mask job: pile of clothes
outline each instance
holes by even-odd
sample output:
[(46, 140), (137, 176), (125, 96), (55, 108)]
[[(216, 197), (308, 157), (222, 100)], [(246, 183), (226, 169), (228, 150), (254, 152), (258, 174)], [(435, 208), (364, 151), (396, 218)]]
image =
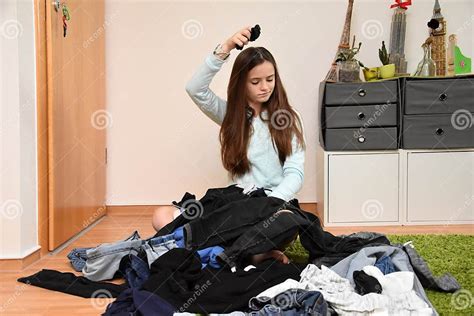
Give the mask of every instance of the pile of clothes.
[[(263, 187), (247, 191), (236, 185), (221, 188), (210, 188), (200, 200), (187, 191), (180, 202), (172, 202), (182, 213), (152, 237), (143, 240), (135, 230), (127, 239), (90, 248), (75, 248), (67, 255), (74, 269), (82, 272), (82, 276), (45, 269), (17, 281), (86, 298), (113, 297), (117, 299), (108, 305), (103, 315), (187, 315), (191, 313), (243, 315), (438, 315), (423, 290), (427, 288), (447, 292), (454, 292), (460, 289), (458, 282), (448, 272), (440, 277), (434, 277), (425, 262), (410, 244), (393, 244), (382, 234), (367, 232), (335, 236), (323, 230), (318, 217), (301, 209), (297, 199), (287, 202), (279, 198), (267, 196)], [(297, 237), (310, 256), (307, 263), (284, 263), (272, 257), (255, 264), (251, 256), (283, 248)], [(105, 282), (117, 278), (125, 278), (123, 285)]]

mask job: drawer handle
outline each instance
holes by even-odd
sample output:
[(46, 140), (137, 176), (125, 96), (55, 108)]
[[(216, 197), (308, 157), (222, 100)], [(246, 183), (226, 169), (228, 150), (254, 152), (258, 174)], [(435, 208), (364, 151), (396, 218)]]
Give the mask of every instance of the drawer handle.
[(436, 134), (439, 135), (443, 135), (444, 134), (444, 130), (441, 128), (437, 128), (436, 130)]
[(359, 120), (363, 120), (365, 118), (365, 114), (363, 112), (359, 112), (358, 115), (357, 114)]
[(358, 142), (360, 143), (364, 143), (366, 139), (365, 136), (361, 135), (358, 137)]
[(364, 89), (360, 89), (358, 90), (358, 94), (360, 97), (364, 97), (366, 94), (366, 90)]
[(441, 101), (445, 101), (447, 98), (448, 97), (446, 93), (442, 93), (441, 95), (440, 93), (439, 100)]

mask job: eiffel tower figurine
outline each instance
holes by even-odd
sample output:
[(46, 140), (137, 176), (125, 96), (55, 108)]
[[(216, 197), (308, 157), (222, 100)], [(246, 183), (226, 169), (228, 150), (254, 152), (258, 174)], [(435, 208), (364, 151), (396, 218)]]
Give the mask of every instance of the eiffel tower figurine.
[(344, 26), (342, 34), (340, 39), (340, 43), (331, 67), (326, 76), (325, 81), (332, 82), (337, 82), (337, 65), (336, 61), (338, 54), (342, 51), (350, 48), (350, 34), (351, 20), (354, 0), (348, 0), (348, 5), (346, 13), (346, 17)]

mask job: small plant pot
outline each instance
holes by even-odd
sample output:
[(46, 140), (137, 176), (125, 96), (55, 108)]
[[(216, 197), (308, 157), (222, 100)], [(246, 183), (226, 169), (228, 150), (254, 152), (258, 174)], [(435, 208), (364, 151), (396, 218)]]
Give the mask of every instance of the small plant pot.
[(342, 61), (338, 62), (338, 67), (337, 71), (338, 77), (337, 81), (340, 82), (357, 82), (361, 81), (360, 78), (360, 66), (357, 61)]
[(378, 77), (384, 79), (391, 78), (395, 76), (395, 64), (391, 64), (384, 65), (380, 67), (379, 66)]
[(363, 68), (363, 72), (365, 80), (368, 81), (372, 81), (377, 79), (378, 75), (378, 67), (375, 67), (367, 69)]

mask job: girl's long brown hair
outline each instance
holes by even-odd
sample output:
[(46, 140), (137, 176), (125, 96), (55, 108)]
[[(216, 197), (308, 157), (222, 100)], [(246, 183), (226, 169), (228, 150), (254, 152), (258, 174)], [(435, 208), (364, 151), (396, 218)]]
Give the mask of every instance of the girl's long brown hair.
[[(250, 163), (247, 156), (247, 148), (251, 132), (251, 121), (254, 115), (254, 111), (247, 103), (246, 83), (249, 71), (258, 65), (268, 61), (273, 64), (275, 73), (275, 87), (268, 101), (262, 104), (262, 111), (267, 108), (268, 116), (265, 120), (260, 112), (260, 118), (268, 123), (274, 149), (276, 144), (281, 165), (283, 166), (287, 156), (292, 155), (292, 139), (295, 134), (301, 148), (306, 149), (302, 128), (302, 123), (297, 113), (288, 102), (287, 95), (281, 81), (275, 60), (271, 53), (263, 47), (248, 47), (237, 56), (233, 66), (227, 91), (227, 107), (225, 116), (220, 129), (219, 137), (221, 145), (221, 158), (225, 169), (229, 171), (234, 181), (236, 176), (241, 176), (250, 171)], [(251, 110), (252, 116), (246, 114)]]

